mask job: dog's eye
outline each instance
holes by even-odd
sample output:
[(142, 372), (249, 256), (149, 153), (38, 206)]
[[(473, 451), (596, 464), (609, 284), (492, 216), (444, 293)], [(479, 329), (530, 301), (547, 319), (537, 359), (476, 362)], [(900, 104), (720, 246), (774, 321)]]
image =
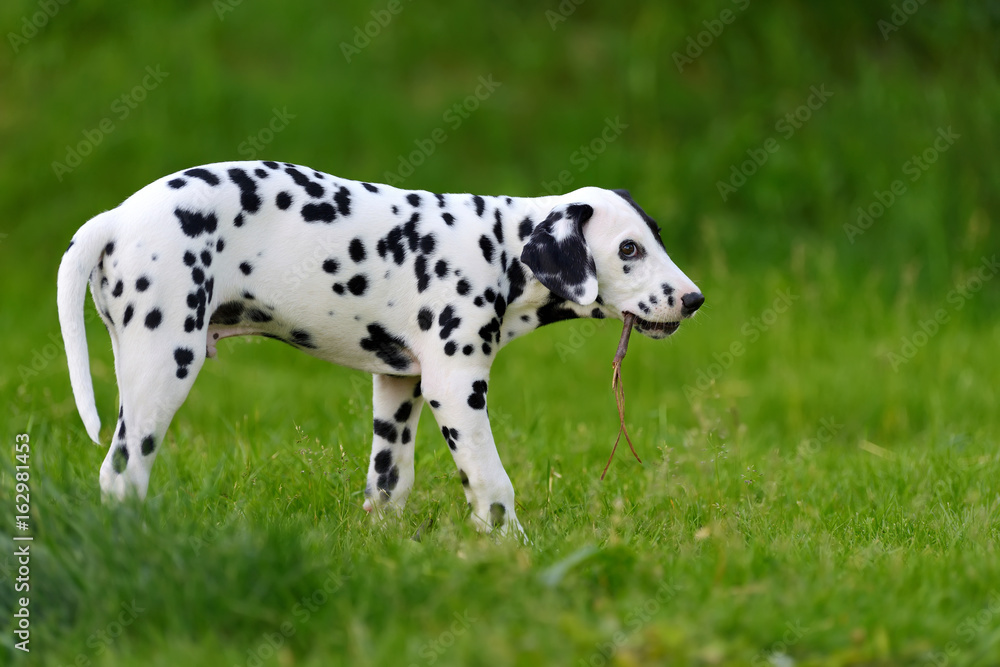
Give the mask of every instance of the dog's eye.
[(632, 240), (627, 240), (622, 242), (619, 249), (620, 256), (623, 258), (635, 258), (638, 254), (638, 247)]

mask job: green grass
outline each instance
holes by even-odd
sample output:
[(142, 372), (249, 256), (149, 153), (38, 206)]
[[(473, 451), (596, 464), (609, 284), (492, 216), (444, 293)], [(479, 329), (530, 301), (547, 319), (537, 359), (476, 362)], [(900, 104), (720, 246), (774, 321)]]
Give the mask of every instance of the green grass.
[[(75, 414), (61, 367), (28, 384), (7, 423), (33, 436), (34, 647), (51, 664), (68, 664), (80, 652), (99, 664), (238, 664), (289, 621), (277, 664), (428, 664), (432, 640), (446, 641), (456, 613), (472, 621), (433, 664), (575, 664), (611, 641), (618, 664), (746, 664), (796, 628), (784, 652), (805, 664), (918, 664), (952, 643), (958, 652), (950, 664), (988, 664), (997, 654), (1000, 583), (997, 421), (991, 417), (997, 388), (969, 370), (983, 361), (977, 347), (1000, 338), (1000, 327), (951, 322), (896, 376), (876, 355), (911, 324), (903, 318), (879, 317), (896, 328), (872, 337), (868, 315), (844, 329), (826, 325), (829, 311), (848, 312), (850, 301), (809, 300), (819, 285), (807, 278), (801, 299), (738, 357), (709, 390), (689, 404), (682, 393), (770, 302), (780, 271), (765, 288), (736, 291), (729, 309), (711, 308), (667, 342), (635, 340), (624, 365), (628, 416), (644, 465), (620, 451), (604, 483), (598, 479), (615, 432), (616, 417), (608, 380), (617, 327), (579, 322), (552, 326), (506, 348), (495, 366), (489, 402), (497, 439), (518, 494), (519, 512), (533, 545), (498, 544), (469, 527), (454, 466), (428, 415), (416, 441), (418, 482), (402, 521), (379, 529), (361, 509), (368, 445), (369, 380), (273, 344), (229, 342), (205, 370), (172, 427), (154, 472), (151, 496), (144, 507), (101, 507), (95, 479), (104, 450), (89, 444)], [(114, 410), (110, 359), (102, 331), (92, 331), (99, 402), (106, 417)], [(101, 631), (132, 601), (144, 610), (104, 656), (96, 656)], [(336, 590), (312, 611), (298, 606), (333, 576)], [(566, 339), (583, 342), (578, 351), (561, 347)], [(706, 294), (725, 289), (709, 279)]]
[[(1000, 89), (996, 10), (990, 2), (927, 3), (886, 41), (875, 27), (893, 8), (865, 2), (804, 10), (794, 3), (751, 4), (688, 70), (677, 72), (670, 55), (730, 3), (582, 4), (552, 31), (541, 5), (450, 3), (440, 9), (410, 4), (349, 64), (338, 45), (387, 3), (273, 7), (241, 2), (221, 20), (210, 3), (164, 2), (149, 8), (73, 0), (20, 49), (0, 58), (0, 235), (3, 438), (10, 453), (17, 433), (31, 434), (32, 653), (13, 650), (12, 520), (0, 521), (0, 650), (3, 664), (79, 665), (1000, 665), (1000, 361), (1000, 281), (987, 263), (997, 248), (1000, 172), (995, 156)], [(575, 185), (625, 186), (662, 225), (670, 254), (707, 294), (705, 309), (667, 342), (634, 337), (624, 367), (628, 424), (644, 464), (621, 448), (604, 482), (598, 480), (619, 426), (610, 381), (617, 323), (569, 322), (544, 328), (502, 350), (490, 379), (490, 420), (532, 544), (524, 546), (477, 534), (470, 524), (456, 470), (428, 410), (417, 438), (417, 482), (404, 516), (380, 527), (361, 509), (371, 435), (369, 377), (310, 358), (272, 341), (225, 341), (174, 420), (158, 458), (145, 505), (102, 506), (96, 476), (106, 450), (91, 444), (75, 411), (55, 314), (55, 268), (72, 232), (89, 217), (173, 169), (239, 157), (239, 144), (266, 125), (277, 107), (295, 115), (264, 153), (349, 177), (380, 181), (419, 140), (444, 126), (449, 136), (404, 185), (434, 190), (533, 195), (574, 165), (572, 155), (617, 116), (630, 126), (575, 178)], [(157, 63), (170, 75), (61, 182), (51, 166)], [(835, 94), (733, 195), (722, 201), (716, 183), (777, 131), (775, 124), (824, 83)], [(850, 240), (843, 227), (906, 174), (904, 165), (949, 125), (962, 136), (862, 235)], [(104, 442), (110, 439), (117, 394), (107, 333), (92, 317), (87, 329)], [(458, 127), (452, 130), (442, 115), (491, 72), (503, 85)], [(38, 8), (25, 0), (0, 8), (4, 35)], [(13, 515), (13, 457), (0, 458), (5, 517)]]

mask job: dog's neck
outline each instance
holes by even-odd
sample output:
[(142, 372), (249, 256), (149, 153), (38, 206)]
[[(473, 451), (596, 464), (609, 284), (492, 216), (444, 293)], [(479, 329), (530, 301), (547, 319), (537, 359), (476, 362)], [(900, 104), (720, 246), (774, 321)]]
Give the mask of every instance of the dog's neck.
[[(524, 223), (526, 219), (531, 220), (531, 230), (548, 216), (551, 210), (566, 201), (565, 196), (542, 196), (531, 198), (512, 198), (511, 204), (507, 206), (505, 198), (496, 198), (501, 212), (501, 222), (504, 242), (497, 248), (497, 253), (506, 252), (508, 269), (501, 280), (500, 293), (509, 295), (512, 275), (520, 269), (524, 277), (524, 285), (521, 291), (511, 299), (501, 320), (501, 345), (540, 326), (568, 319), (596, 317), (615, 317), (616, 315), (602, 303), (600, 297), (593, 304), (581, 305), (555, 295), (535, 278), (530, 269), (519, 260), (530, 231)], [(488, 215), (494, 216), (493, 211), (487, 211)]]

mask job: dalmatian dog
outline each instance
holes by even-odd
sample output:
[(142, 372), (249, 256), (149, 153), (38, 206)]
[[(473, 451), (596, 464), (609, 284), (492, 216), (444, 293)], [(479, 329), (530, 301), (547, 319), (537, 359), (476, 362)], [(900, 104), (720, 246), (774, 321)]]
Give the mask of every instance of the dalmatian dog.
[(100, 470), (100, 485), (105, 497), (145, 496), (153, 463), (172, 418), (188, 394), (207, 356), (214, 357), (219, 339), (256, 334), (279, 340), (318, 358), (373, 374), (373, 441), (363, 507), (378, 513), (401, 510), (414, 484), (414, 437), (423, 404), (428, 403), (456, 464), (474, 522), (482, 530), (524, 536), (515, 512), (514, 491), (494, 444), (487, 409), (490, 368), (501, 346), (543, 325), (572, 318), (618, 318), (635, 313), (637, 331), (656, 340), (670, 335), (703, 304), (703, 295), (667, 255), (656, 224), (625, 191), (585, 187), (563, 195), (528, 198), (431, 193), (347, 180), (290, 163), (255, 161), (210, 164), (166, 176), (141, 189), (112, 210), (97, 215), (78, 230), (63, 257), (58, 271), (58, 310), (75, 401), (89, 436), (99, 444), (100, 423), (91, 381), (83, 315), (87, 283), (111, 338), (121, 405), (112, 443)]

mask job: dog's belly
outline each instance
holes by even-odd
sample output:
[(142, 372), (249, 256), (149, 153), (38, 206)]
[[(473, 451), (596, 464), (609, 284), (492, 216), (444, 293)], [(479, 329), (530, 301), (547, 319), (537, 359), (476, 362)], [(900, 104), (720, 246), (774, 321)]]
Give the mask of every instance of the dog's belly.
[(210, 356), (214, 356), (216, 343), (226, 337), (259, 335), (284, 342), (308, 354), (332, 363), (371, 373), (399, 375), (420, 375), (420, 362), (407, 341), (397, 332), (391, 323), (367, 319), (359, 313), (337, 313), (331, 310), (321, 312), (315, 308), (291, 310), (283, 305), (272, 306), (268, 297), (255, 297), (253, 301), (233, 299), (223, 302), (213, 315), (207, 332), (207, 346)]

